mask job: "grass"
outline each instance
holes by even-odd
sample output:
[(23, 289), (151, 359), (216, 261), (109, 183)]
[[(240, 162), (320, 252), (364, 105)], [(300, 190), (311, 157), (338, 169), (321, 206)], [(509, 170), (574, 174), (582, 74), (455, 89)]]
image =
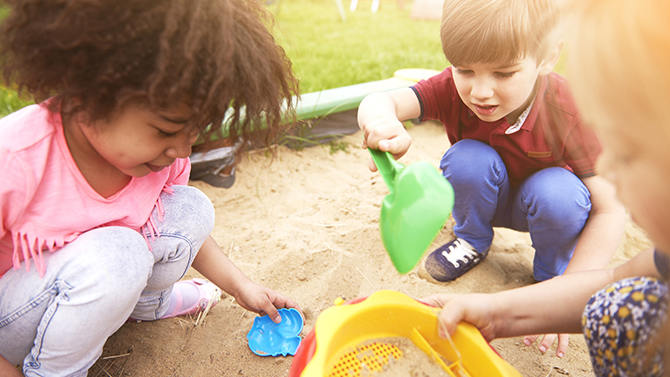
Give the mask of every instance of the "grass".
[(33, 103), (33, 101), (29, 99), (19, 97), (14, 89), (8, 88), (0, 84), (0, 118), (19, 109)]
[(425, 68), (441, 70), (448, 65), (442, 53), (439, 37), (439, 21), (411, 20), (410, 16), (411, 3), (399, 10), (394, 0), (382, 0), (378, 13), (372, 13), (369, 8), (372, 1), (360, 0), (356, 13), (348, 11), (349, 2), (345, 0), (344, 4), (347, 21), (343, 22), (340, 17), (335, 0), (274, 0), (279, 2), (268, 7), (275, 12), (276, 22), (274, 33), (278, 41), (286, 50), (294, 65), (294, 70), (300, 81), (301, 92), (305, 93), (392, 77), (396, 70), (406, 68)]
[[(274, 34), (278, 42), (286, 51), (293, 64), (294, 73), (300, 79), (300, 93), (306, 93), (384, 79), (392, 77), (395, 71), (406, 68), (424, 68), (441, 70), (448, 65), (442, 53), (439, 37), (439, 21), (410, 20), (411, 3), (399, 10), (394, 0), (383, 0), (377, 13), (370, 12), (371, 0), (360, 0), (357, 11), (349, 12), (349, 0), (343, 0), (347, 22), (342, 20), (335, 0), (276, 0), (268, 8), (275, 14)], [(322, 140), (312, 134), (311, 129), (320, 121), (316, 118), (296, 127), (296, 134), (284, 136), (280, 143), (298, 150), (312, 145), (323, 144), (330, 147), (330, 152), (347, 151), (348, 145), (329, 136)]]
[[(0, 83), (0, 118), (23, 107), (34, 102), (27, 98), (21, 98), (19, 96), (14, 88), (8, 88)], [(4, 19), (4, 18), (8, 13), (9, 8), (5, 5), (0, 5), (0, 19)]]

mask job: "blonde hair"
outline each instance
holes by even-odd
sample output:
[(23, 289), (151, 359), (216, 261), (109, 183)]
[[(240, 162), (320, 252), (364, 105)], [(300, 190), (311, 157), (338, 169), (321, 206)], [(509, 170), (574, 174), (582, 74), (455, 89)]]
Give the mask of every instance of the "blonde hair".
[(551, 37), (556, 35), (561, 17), (560, 10), (554, 0), (444, 0), (441, 30), (441, 39), (444, 53), (448, 61), (455, 66), (476, 63), (496, 63), (509, 64), (529, 56), (535, 58), (538, 63), (546, 56), (553, 44), (558, 43), (557, 39)]
[(639, 135), (652, 133), (663, 137), (666, 144), (670, 139), (670, 32), (670, 2), (666, 0), (578, 0), (571, 4), (571, 10), (575, 18), (568, 35), (568, 72), (582, 115), (587, 122), (606, 133), (621, 124), (617, 132), (631, 132)]
[[(611, 135), (637, 148), (653, 148), (658, 155), (658, 163), (670, 166), (670, 111), (670, 23), (670, 2), (666, 0), (574, 0), (569, 4), (573, 20), (568, 29), (568, 75), (584, 120), (599, 131), (602, 136)], [(655, 352), (663, 351), (664, 376), (670, 376), (670, 321), (666, 318), (665, 323), (654, 339), (641, 350), (643, 363), (638, 367), (645, 368), (644, 363), (652, 359)]]

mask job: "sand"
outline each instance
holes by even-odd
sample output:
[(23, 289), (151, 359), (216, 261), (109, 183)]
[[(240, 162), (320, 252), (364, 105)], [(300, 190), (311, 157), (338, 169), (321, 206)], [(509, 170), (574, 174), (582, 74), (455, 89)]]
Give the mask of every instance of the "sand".
[[(381, 243), (378, 226), (381, 201), (388, 191), (381, 177), (367, 169), (368, 152), (359, 147), (363, 135), (359, 132), (341, 139), (347, 144), (346, 151), (333, 152), (329, 146), (319, 146), (297, 151), (282, 147), (273, 163), (264, 151), (255, 150), (245, 154), (237, 169), (237, 180), (230, 189), (217, 188), (196, 180), (190, 184), (205, 192), (214, 203), (217, 218), (213, 236), (230, 259), (253, 280), (283, 293), (299, 302), (306, 314), (303, 337), (313, 328), (320, 313), (331, 306), (337, 297), (347, 300), (368, 295), (382, 289), (396, 290), (417, 299), (438, 292), (460, 293), (477, 292), (493, 292), (531, 284), (533, 251), (528, 234), (497, 228), (488, 259), (453, 283), (435, 283), (422, 279), (416, 270), (402, 276), (396, 272)], [(263, 357), (254, 355), (247, 345), (246, 336), (256, 315), (241, 308), (227, 295), (207, 316), (203, 324), (196, 327), (192, 318), (174, 318), (148, 323), (127, 323), (108, 340), (101, 359), (90, 369), (89, 376), (287, 376), (293, 357)], [(591, 376), (592, 372), (587, 351), (581, 335), (572, 335), (568, 354), (562, 359), (555, 357), (555, 347), (543, 356), (535, 346), (524, 346), (521, 337), (492, 341), (494, 348), (524, 376)], [(401, 162), (427, 161), (436, 166), (449, 144), (441, 125), (428, 122), (409, 128), (415, 142)], [(629, 221), (624, 242), (613, 259), (612, 264), (622, 263), (650, 244), (643, 232)], [(434, 242), (432, 249), (452, 238), (449, 223)], [(187, 277), (200, 276), (192, 269)]]

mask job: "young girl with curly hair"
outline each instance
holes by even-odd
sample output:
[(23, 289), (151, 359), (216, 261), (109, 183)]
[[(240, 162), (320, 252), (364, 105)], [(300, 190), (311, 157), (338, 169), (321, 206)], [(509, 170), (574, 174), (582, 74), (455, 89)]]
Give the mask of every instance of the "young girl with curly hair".
[[(145, 321), (196, 313), (220, 300), (221, 289), (232, 295), (243, 308), (281, 320), (278, 308), (300, 308), (296, 302), (247, 278), (224, 254), (210, 235), (214, 224), (214, 209), (208, 198), (197, 189), (187, 186), (190, 168), (189, 157), (193, 143), (228, 138), (271, 145), (284, 126), (282, 120), (298, 88), (287, 57), (269, 32), (271, 18), (260, 4), (252, 0), (97, 0), (8, 0), (9, 14), (0, 26), (0, 61), (5, 82), (29, 93), (39, 102), (0, 119), (0, 366), (0, 375), (21, 375), (12, 365), (21, 365), (25, 376), (84, 376), (101, 354), (105, 340), (129, 319)], [(212, 282), (201, 279), (179, 281), (191, 266)]]

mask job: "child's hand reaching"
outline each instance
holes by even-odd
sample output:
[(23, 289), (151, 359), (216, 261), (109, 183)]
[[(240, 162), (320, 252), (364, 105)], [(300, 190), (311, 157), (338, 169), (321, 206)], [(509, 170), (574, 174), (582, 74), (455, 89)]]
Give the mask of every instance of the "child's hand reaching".
[(462, 321), (468, 322), (478, 328), (486, 341), (490, 341), (496, 338), (496, 320), (494, 312), (491, 310), (490, 299), (491, 296), (483, 294), (455, 295), (449, 294), (437, 294), (419, 300), (425, 303), (442, 309), (438, 314), (438, 335), (442, 338), (447, 338), (447, 333), (450, 337), (455, 332), (458, 324)]
[(221, 250), (215, 240), (210, 235), (202, 246), (191, 266), (227, 293), (233, 296), (241, 307), (259, 314), (267, 314), (275, 323), (279, 323), (282, 319), (277, 309), (286, 308), (293, 308), (297, 310), (304, 316), (298, 304), (280, 293), (260, 285), (251, 280), (239, 270)]
[[(487, 342), (499, 337), (515, 336), (530, 333), (526, 327), (528, 322), (534, 322), (532, 315), (514, 314), (509, 307), (505, 308), (505, 303), (509, 304), (517, 302), (513, 299), (503, 297), (499, 294), (468, 294), (464, 295), (442, 294), (432, 295), (420, 300), (425, 303), (442, 309), (438, 314), (438, 335), (443, 338), (447, 338), (447, 334), (453, 335), (459, 322), (464, 321), (477, 327)], [(543, 354), (547, 351), (558, 336), (558, 345), (555, 354), (560, 358), (565, 356), (569, 343), (569, 334), (546, 334), (544, 335), (531, 335), (524, 337), (524, 344), (529, 347), (537, 338), (543, 337), (538, 347)], [(517, 290), (521, 295), (524, 290)]]
[(235, 298), (239, 305), (248, 310), (260, 314), (266, 314), (276, 323), (281, 323), (281, 317), (277, 309), (286, 308), (293, 308), (299, 311), (304, 318), (302, 311), (297, 302), (286, 297), (280, 293), (260, 285), (250, 280), (248, 280), (242, 288), (238, 292)]

